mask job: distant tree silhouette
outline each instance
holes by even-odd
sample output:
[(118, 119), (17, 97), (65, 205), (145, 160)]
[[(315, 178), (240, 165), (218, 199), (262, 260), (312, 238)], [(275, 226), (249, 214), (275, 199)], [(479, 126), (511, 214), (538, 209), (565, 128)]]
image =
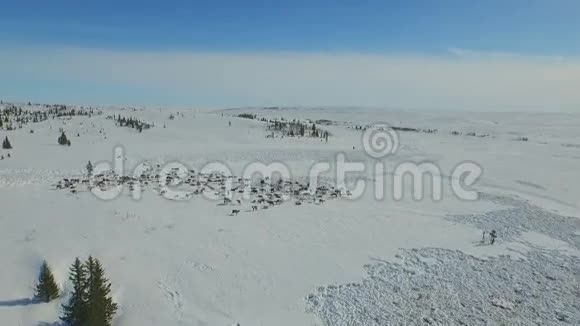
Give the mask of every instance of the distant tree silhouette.
[(92, 175), (94, 168), (90, 160), (86, 166), (87, 174), (89, 177), (92, 176)]
[(62, 145), (66, 145), (70, 146), (70, 141), (66, 136), (66, 135), (63, 131), (57, 141), (58, 141), (58, 144)]
[(2, 144), (2, 148), (5, 149), (12, 149), (12, 146), (9, 140), (8, 141), (8, 137), (6, 137), (3, 142)]

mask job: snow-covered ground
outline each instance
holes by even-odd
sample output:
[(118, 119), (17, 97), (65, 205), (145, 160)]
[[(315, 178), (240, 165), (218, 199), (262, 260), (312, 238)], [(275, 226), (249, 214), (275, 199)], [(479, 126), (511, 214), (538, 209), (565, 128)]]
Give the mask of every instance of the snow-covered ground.
[[(75, 257), (93, 255), (102, 261), (120, 307), (114, 324), (130, 326), (167, 325), (316, 325), (399, 324), (398, 317), (418, 311), (407, 323), (468, 324), (499, 323), (515, 324), (533, 321), (545, 324), (574, 323), (579, 321), (580, 181), (580, 114), (547, 114), (420, 112), (342, 108), (324, 109), (300, 108), (269, 110), (250, 108), (223, 111), (105, 108), (102, 115), (51, 119), (10, 131), (0, 130), (0, 139), (8, 136), (14, 149), (0, 151), (6, 158), (0, 161), (0, 325), (56, 325), (64, 298), (45, 305), (30, 301), (42, 259), (47, 259), (65, 295), (70, 289), (66, 274)], [(389, 193), (378, 202), (369, 190), (359, 199), (338, 198), (321, 204), (286, 202), (279, 206), (252, 211), (250, 201), (225, 205), (196, 196), (182, 201), (168, 200), (151, 188), (137, 201), (127, 192), (107, 202), (86, 191), (55, 190), (57, 181), (82, 175), (87, 162), (114, 162), (114, 147), (123, 146), (126, 170), (146, 161), (150, 165), (179, 162), (196, 171), (210, 161), (225, 164), (238, 176), (252, 161), (286, 163), (295, 179), (305, 178), (312, 164), (333, 159), (340, 151), (349, 161), (376, 162), (362, 150), (361, 132), (352, 126), (385, 122), (398, 127), (439, 130), (435, 133), (399, 132), (400, 150), (385, 159), (387, 170), (402, 162), (434, 162), (447, 177), (456, 165), (466, 160), (477, 162), (485, 171), (473, 188), (483, 194), (478, 201), (460, 200), (445, 186), (442, 201), (404, 199), (396, 202)], [(245, 112), (271, 118), (329, 120), (333, 123), (321, 127), (332, 133), (328, 142), (304, 138), (268, 138), (264, 122), (231, 116)], [(156, 124), (140, 133), (133, 129), (117, 127), (106, 115), (120, 114)], [(481, 245), (482, 231), (497, 230), (499, 240), (493, 245)], [(62, 127), (73, 144), (69, 147), (56, 144)], [(519, 293), (502, 296), (499, 290), (511, 281)], [(438, 299), (437, 311), (429, 315), (426, 296)], [(399, 258), (423, 263), (409, 263), (417, 276), (412, 276), (405, 264), (396, 265)], [(385, 278), (400, 278), (399, 287), (380, 281)], [(370, 181), (378, 177), (370, 170), (362, 174)], [(508, 254), (513, 258), (488, 258)], [(240, 213), (232, 217), (231, 210), (240, 209)], [(463, 305), (480, 305), (473, 310)], [(486, 137), (467, 136), (472, 132)], [(526, 288), (525, 282), (538, 282)], [(527, 318), (532, 310), (538, 315)]]

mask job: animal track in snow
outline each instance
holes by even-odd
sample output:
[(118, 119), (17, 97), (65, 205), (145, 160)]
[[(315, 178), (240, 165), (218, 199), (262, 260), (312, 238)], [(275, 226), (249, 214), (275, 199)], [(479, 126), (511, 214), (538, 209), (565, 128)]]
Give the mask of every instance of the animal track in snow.
[(180, 292), (173, 287), (168, 284), (167, 281), (162, 279), (158, 281), (158, 286), (164, 293), (166, 298), (174, 309), (174, 313), (176, 317), (179, 321), (183, 321), (184, 317), (184, 309), (183, 300)]

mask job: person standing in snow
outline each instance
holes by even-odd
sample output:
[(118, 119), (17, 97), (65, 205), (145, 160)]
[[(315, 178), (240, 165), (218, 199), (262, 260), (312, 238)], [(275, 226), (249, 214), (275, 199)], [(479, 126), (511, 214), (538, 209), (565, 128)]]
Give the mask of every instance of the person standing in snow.
[(492, 230), (490, 234), (490, 244), (494, 245), (493, 244), (495, 243), (495, 238), (496, 240), (497, 235), (495, 230)]

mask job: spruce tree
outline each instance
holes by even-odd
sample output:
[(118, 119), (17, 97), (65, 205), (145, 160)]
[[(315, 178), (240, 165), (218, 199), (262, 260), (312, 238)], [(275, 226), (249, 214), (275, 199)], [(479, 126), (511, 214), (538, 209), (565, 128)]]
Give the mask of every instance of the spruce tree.
[(90, 160), (86, 166), (87, 174), (89, 177), (92, 176), (93, 171), (94, 169), (92, 164)]
[(70, 147), (70, 142), (67, 138), (64, 132), (64, 130), (61, 135), (58, 139), (58, 144), (63, 145), (69, 145)]
[(39, 277), (38, 283), (35, 290), (35, 298), (43, 302), (49, 302), (59, 297), (59, 290), (54, 279), (54, 277), (47, 262), (43, 261)]
[(2, 144), (2, 148), (5, 149), (12, 149), (12, 146), (9, 140), (8, 141), (8, 137), (6, 137)]
[(87, 304), (89, 308), (86, 326), (110, 326), (113, 318), (117, 310), (117, 304), (113, 302), (110, 295), (111, 289), (111, 285), (104, 275), (104, 271), (99, 261), (90, 256), (86, 262), (86, 267), (88, 272), (87, 285)]
[(71, 326), (82, 326), (86, 325), (87, 315), (87, 271), (85, 267), (77, 257), (74, 263), (71, 267), (69, 274), (69, 279), (73, 284), (73, 293), (72, 293), (68, 303), (62, 306), (63, 310), (63, 316), (59, 317), (62, 321)]

